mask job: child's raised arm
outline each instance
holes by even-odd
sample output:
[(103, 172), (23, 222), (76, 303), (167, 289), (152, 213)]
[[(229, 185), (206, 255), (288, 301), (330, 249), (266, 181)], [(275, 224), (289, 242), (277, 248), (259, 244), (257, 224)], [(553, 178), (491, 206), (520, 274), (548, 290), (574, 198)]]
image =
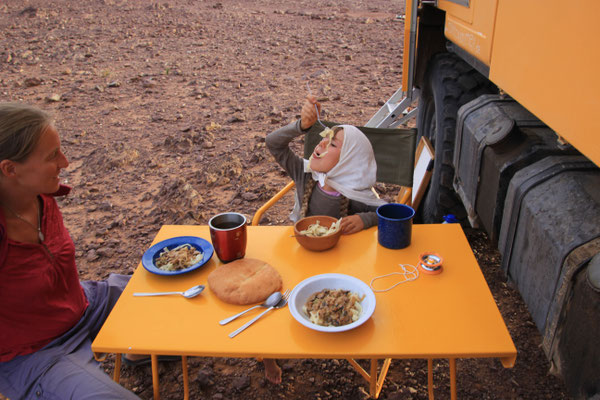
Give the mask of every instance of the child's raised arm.
[(301, 129), (306, 130), (310, 128), (317, 120), (317, 108), (320, 112), (321, 108), (320, 103), (318, 103), (316, 96), (308, 94), (306, 98), (301, 111)]

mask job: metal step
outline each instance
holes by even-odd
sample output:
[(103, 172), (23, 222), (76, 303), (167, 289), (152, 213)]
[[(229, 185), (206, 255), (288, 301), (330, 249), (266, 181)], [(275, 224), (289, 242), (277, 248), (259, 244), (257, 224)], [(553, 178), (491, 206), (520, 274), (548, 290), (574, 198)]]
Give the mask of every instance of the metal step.
[(404, 35), (404, 47), (408, 50), (407, 59), (403, 60), (403, 71), (406, 75), (406, 80), (402, 83), (407, 87), (404, 92), (401, 86), (380, 109), (364, 126), (378, 128), (393, 128), (405, 122), (416, 115), (417, 109), (416, 107), (408, 111), (408, 108), (419, 98), (419, 91), (414, 87), (413, 83), (416, 59), (416, 43), (417, 13), (419, 0), (408, 0), (406, 6), (406, 13)]
[(367, 123), (365, 127), (384, 128), (393, 128), (405, 122), (416, 115), (417, 109), (416, 107), (407, 112), (407, 110), (418, 97), (418, 89), (413, 89), (409, 97), (400, 87)]

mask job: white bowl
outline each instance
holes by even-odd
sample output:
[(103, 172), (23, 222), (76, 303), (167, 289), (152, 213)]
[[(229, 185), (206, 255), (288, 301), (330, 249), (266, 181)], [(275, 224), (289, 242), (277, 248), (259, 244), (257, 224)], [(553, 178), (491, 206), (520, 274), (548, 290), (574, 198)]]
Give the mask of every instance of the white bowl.
[[(375, 310), (376, 302), (375, 295), (369, 286), (362, 281), (354, 277), (348, 275), (331, 273), (314, 276), (306, 279), (298, 284), (293, 290), (288, 303), (291, 314), (301, 324), (311, 329), (324, 332), (340, 332), (350, 330), (359, 326), (369, 319)], [(309, 319), (308, 315), (303, 311), (303, 307), (310, 296), (324, 289), (342, 289), (357, 293), (359, 296), (366, 295), (361, 303), (362, 308), (362, 312), (358, 320), (349, 324), (335, 327), (323, 326), (312, 323)]]

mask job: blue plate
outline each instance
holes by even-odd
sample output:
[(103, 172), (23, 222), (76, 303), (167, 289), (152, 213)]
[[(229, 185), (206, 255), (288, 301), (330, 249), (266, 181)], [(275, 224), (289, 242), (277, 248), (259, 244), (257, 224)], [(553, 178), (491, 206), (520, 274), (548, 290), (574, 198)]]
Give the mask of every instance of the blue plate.
[[(190, 236), (182, 236), (164, 240), (152, 246), (146, 251), (142, 257), (142, 265), (149, 272), (160, 275), (177, 275), (186, 273), (197, 269), (210, 260), (214, 251), (213, 246), (206, 240), (198, 237)], [(168, 271), (162, 270), (155, 266), (155, 260), (160, 254), (164, 248), (172, 249), (183, 244), (189, 244), (193, 246), (199, 251), (203, 253), (203, 257), (201, 261), (185, 269), (174, 271)]]

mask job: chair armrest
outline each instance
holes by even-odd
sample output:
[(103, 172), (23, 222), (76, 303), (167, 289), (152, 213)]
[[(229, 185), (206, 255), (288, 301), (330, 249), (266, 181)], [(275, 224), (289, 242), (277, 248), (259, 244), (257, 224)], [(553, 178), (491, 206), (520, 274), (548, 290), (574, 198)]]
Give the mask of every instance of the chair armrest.
[(409, 206), (412, 206), (412, 187), (402, 186), (397, 196), (396, 201), (401, 204), (405, 204)]
[(257, 210), (253, 217), (251, 225), (255, 226), (259, 224), (261, 218), (264, 212), (273, 206), (284, 195), (288, 192), (295, 187), (295, 183), (291, 180), (287, 185), (270, 199), (262, 206)]

